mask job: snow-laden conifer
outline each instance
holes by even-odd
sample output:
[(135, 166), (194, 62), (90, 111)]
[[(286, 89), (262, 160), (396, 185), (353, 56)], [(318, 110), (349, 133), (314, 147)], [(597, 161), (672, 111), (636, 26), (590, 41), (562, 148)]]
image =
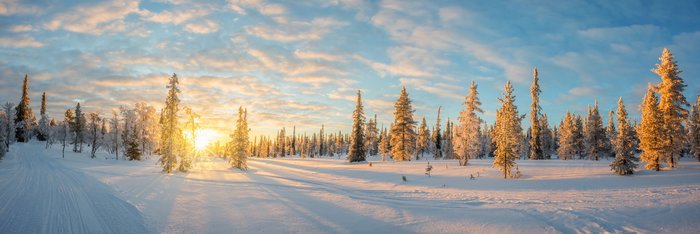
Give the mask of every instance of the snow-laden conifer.
[(239, 107), (238, 114), (238, 118), (236, 122), (236, 127), (231, 137), (232, 138), (230, 143), (231, 149), (229, 156), (229, 163), (232, 167), (237, 168), (241, 170), (247, 170), (247, 161), (248, 153), (247, 151), (249, 143), (249, 134), (250, 130), (248, 126), (247, 119), (247, 109), (245, 110), (241, 107)]
[(492, 165), (502, 171), (504, 178), (512, 177), (512, 170), (516, 165), (515, 161), (519, 154), (518, 150), (520, 146), (522, 138), (522, 132), (521, 121), (523, 117), (519, 115), (517, 108), (515, 105), (515, 97), (513, 94), (513, 87), (509, 80), (505, 85), (505, 89), (503, 95), (499, 100), (502, 106), (497, 111), (496, 115), (495, 132), (494, 139), (496, 143), (495, 158)]
[(614, 160), (610, 165), (612, 171), (619, 175), (630, 175), (634, 173), (634, 170), (637, 166), (638, 158), (634, 157), (635, 151), (633, 135), (633, 128), (630, 123), (628, 118), (628, 114), (621, 97), (618, 102), (617, 117), (619, 131), (615, 141), (615, 146), (616, 156)]
[(538, 81), (539, 81), (537, 68), (535, 66), (534, 71), (534, 76), (530, 91), (531, 96), (532, 100), (530, 114), (531, 132), (530, 130), (531, 136), (529, 140), (529, 151), (528, 155), (531, 160), (540, 160), (545, 158), (544, 153), (542, 135), (542, 127), (540, 123), (541, 113), (541, 107), (539, 104), (539, 95), (541, 94), (541, 90)]
[(16, 116), (14, 120), (16, 128), (15, 133), (16, 138), (18, 142), (27, 142), (31, 139), (35, 126), (37, 125), (35, 116), (31, 108), (30, 103), (28, 81), (28, 75), (25, 75), (24, 79), (21, 99), (19, 104), (16, 106), (15, 111)]
[(352, 129), (350, 135), (350, 142), (346, 159), (350, 162), (354, 162), (365, 161), (366, 154), (365, 149), (365, 144), (364, 142), (365, 138), (363, 130), (365, 123), (365, 117), (362, 103), (361, 98), (361, 93), (358, 89), (357, 93), (356, 106), (353, 112), (352, 116), (353, 120)]
[(688, 139), (690, 150), (690, 154), (700, 162), (700, 95), (698, 95), (696, 102), (692, 107), (692, 112), (689, 118), (688, 123), (689, 132)]
[(678, 68), (677, 63), (670, 51), (665, 47), (660, 58), (660, 62), (653, 71), (660, 76), (661, 80), (657, 87), (657, 91), (660, 96), (659, 107), (663, 116), (664, 135), (665, 141), (664, 140), (663, 159), (673, 168), (676, 164), (681, 154), (685, 143), (685, 130), (682, 123), (687, 119), (688, 112), (685, 108), (689, 105), (683, 93), (686, 86), (683, 80), (679, 75), (682, 71)]
[(443, 141), (441, 126), (441, 116), (440, 118), (441, 107), (439, 107), (438, 110), (436, 122), (435, 127), (432, 138), (434, 148), (433, 149), (433, 158), (437, 160), (443, 158), (443, 145), (442, 141)]
[(641, 161), (646, 162), (645, 168), (648, 170), (660, 171), (660, 160), (663, 154), (664, 140), (663, 133), (663, 117), (658, 105), (658, 99), (651, 86), (650, 85), (643, 101), (641, 108), (641, 123), (636, 129), (638, 135), (640, 140), (639, 148), (643, 151), (640, 156)]
[(178, 117), (179, 105), (180, 101), (178, 95), (180, 92), (179, 87), (179, 83), (176, 73), (170, 78), (167, 86), (168, 90), (168, 94), (165, 101), (165, 107), (161, 113), (161, 118), (160, 122), (161, 126), (161, 138), (160, 157), (159, 161), (163, 167), (163, 172), (170, 173), (177, 167), (177, 158), (180, 148), (179, 149), (182, 136), (181, 130), (179, 126)]
[(459, 165), (464, 166), (468, 164), (468, 160), (477, 156), (481, 150), (481, 141), (480, 136), (481, 120), (476, 113), (484, 113), (480, 107), (481, 103), (478, 97), (477, 84), (472, 80), (469, 90), (469, 94), (465, 98), (463, 104), (466, 108), (461, 111), (458, 119), (460, 124), (455, 127), (453, 145), (455, 156), (459, 161)]
[(413, 118), (413, 113), (412, 102), (408, 95), (404, 86), (394, 106), (395, 107), (394, 116), (394, 122), (391, 131), (391, 139), (390, 143), (391, 147), (391, 154), (394, 160), (399, 161), (411, 160), (411, 155), (415, 153), (416, 138), (415, 127), (416, 123)]

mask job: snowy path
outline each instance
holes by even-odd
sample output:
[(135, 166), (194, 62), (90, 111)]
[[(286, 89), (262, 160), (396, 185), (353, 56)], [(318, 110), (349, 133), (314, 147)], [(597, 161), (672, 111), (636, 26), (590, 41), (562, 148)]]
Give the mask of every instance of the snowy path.
[(68, 168), (64, 166), (42, 149), (41, 145), (35, 144), (18, 144), (13, 145), (12, 151), (0, 163), (0, 215), (0, 232), (5, 233), (142, 233), (146, 231), (140, 212), (130, 204), (116, 197), (113, 190), (92, 177)]

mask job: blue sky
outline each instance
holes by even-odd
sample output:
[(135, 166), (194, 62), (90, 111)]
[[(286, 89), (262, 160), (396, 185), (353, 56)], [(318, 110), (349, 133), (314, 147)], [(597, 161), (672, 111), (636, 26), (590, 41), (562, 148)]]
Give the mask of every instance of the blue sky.
[(22, 76), (29, 73), (34, 107), (37, 111), (40, 92), (47, 91), (50, 115), (60, 119), (64, 110), (79, 101), (88, 110), (107, 114), (120, 105), (132, 105), (139, 100), (160, 107), (165, 97), (167, 78), (174, 72), (181, 78), (183, 103), (203, 115), (203, 126), (225, 132), (233, 126), (234, 111), (239, 106), (248, 107), (253, 132), (270, 134), (280, 127), (296, 125), (299, 131), (316, 132), (323, 122), (330, 131), (349, 130), (355, 90), (362, 90), (367, 116), (377, 114), (381, 124), (388, 125), (392, 119), (393, 104), (403, 84), (414, 101), (416, 120), (424, 116), (433, 124), (438, 106), (443, 106), (443, 118), (456, 119), (470, 81), (478, 82), (484, 120), (492, 122), (498, 105), (497, 99), (507, 79), (513, 81), (520, 113), (528, 113), (529, 89), (533, 67), (538, 66), (542, 90), (542, 107), (554, 125), (567, 110), (581, 113), (597, 98), (604, 113), (613, 108), (621, 95), (634, 115), (648, 83), (659, 83), (659, 78), (651, 70), (657, 62), (663, 48), (668, 47), (676, 57), (687, 85), (686, 94), (690, 102), (700, 91), (700, 1), (374, 1), (352, 0), (320, 1), (190, 1), (186, 0), (134, 1), (29, 1), (1, 0), (0, 7), (0, 101), (19, 101)]

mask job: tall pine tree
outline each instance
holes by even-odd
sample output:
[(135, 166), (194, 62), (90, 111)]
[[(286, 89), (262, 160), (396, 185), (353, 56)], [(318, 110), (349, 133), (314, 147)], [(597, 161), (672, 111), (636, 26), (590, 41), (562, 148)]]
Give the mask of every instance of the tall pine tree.
[(615, 157), (615, 154), (614, 143), (616, 139), (618, 133), (615, 124), (614, 117), (614, 112), (611, 110), (609, 113), (609, 117), (608, 124), (605, 131), (608, 139), (608, 143), (607, 147), (608, 155), (605, 156), (607, 157)]
[(518, 148), (520, 147), (522, 132), (521, 121), (523, 117), (519, 115), (517, 108), (515, 105), (515, 97), (513, 94), (513, 87), (509, 80), (505, 86), (505, 91), (502, 98), (498, 98), (502, 105), (496, 114), (495, 133), (494, 139), (496, 143), (495, 158), (493, 164), (493, 166), (501, 170), (505, 178), (512, 177), (512, 169), (516, 165), (515, 160), (518, 156)]
[(445, 131), (443, 135), (444, 139), (444, 153), (443, 158), (446, 159), (453, 159), (455, 158), (454, 153), (454, 149), (453, 145), (454, 139), (453, 128), (453, 124), (449, 118), (448, 118)]
[(635, 162), (639, 160), (635, 156), (634, 158), (635, 151), (633, 135), (633, 128), (630, 123), (628, 118), (628, 114), (623, 102), (621, 97), (618, 102), (617, 117), (619, 131), (615, 141), (615, 145), (616, 157), (610, 166), (612, 171), (619, 175), (630, 175), (634, 173), (634, 169), (638, 166)]
[(238, 114), (238, 119), (236, 123), (236, 127), (231, 137), (232, 138), (231, 147), (232, 152), (230, 154), (229, 160), (229, 164), (233, 167), (242, 170), (247, 170), (247, 151), (249, 143), (249, 132), (250, 130), (247, 123), (247, 110), (245, 110), (241, 107), (239, 107)]
[(36, 125), (36, 119), (30, 105), (29, 91), (28, 82), (28, 75), (25, 74), (23, 85), (22, 96), (20, 102), (15, 109), (16, 111), (16, 117), (14, 121), (15, 122), (16, 130), (15, 136), (18, 142), (27, 142), (31, 139), (33, 130)]
[(463, 104), (466, 108), (460, 111), (459, 124), (454, 132), (455, 138), (453, 144), (455, 155), (459, 161), (459, 166), (467, 166), (469, 158), (475, 158), (481, 150), (481, 142), (480, 135), (481, 120), (477, 115), (477, 113), (484, 113), (480, 107), (481, 103), (478, 97), (477, 84), (472, 80), (469, 90), (469, 94), (465, 98)]
[(540, 160), (545, 158), (544, 155), (543, 145), (541, 133), (542, 131), (540, 123), (539, 124), (540, 119), (541, 107), (539, 104), (539, 96), (541, 93), (540, 87), (538, 81), (539, 80), (537, 68), (535, 66), (534, 71), (534, 76), (530, 91), (531, 96), (532, 100), (530, 113), (531, 127), (531, 135), (529, 143), (529, 158), (532, 160)]
[(658, 99), (650, 85), (642, 103), (641, 110), (641, 122), (636, 130), (639, 136), (640, 142), (639, 147), (642, 151), (640, 158), (644, 162), (646, 162), (645, 168), (648, 170), (660, 171), (660, 159), (663, 154), (664, 139), (663, 134), (663, 117), (658, 105)]
[(72, 128), (73, 134), (74, 139), (73, 140), (74, 147), (73, 151), (76, 152), (82, 152), (82, 146), (84, 142), (85, 128), (86, 119), (84, 114), (81, 109), (80, 103), (77, 103), (76, 106), (75, 111), (75, 115)]
[(434, 147), (433, 152), (433, 158), (437, 160), (437, 159), (441, 159), (443, 157), (442, 144), (443, 139), (442, 134), (441, 125), (440, 127), (441, 121), (440, 117), (441, 107), (439, 107), (435, 126), (433, 133), (432, 139)]
[(383, 129), (381, 133), (379, 145), (379, 153), (381, 156), (382, 161), (386, 161), (386, 156), (390, 154), (391, 150), (390, 143), (390, 138), (388, 134), (386, 129)]
[(37, 131), (37, 139), (40, 141), (44, 141), (48, 140), (50, 131), (50, 120), (48, 115), (46, 111), (46, 95), (45, 91), (42, 95), (40, 114), (40, 118)]
[(361, 98), (361, 93), (359, 89), (357, 92), (356, 106), (354, 111), (352, 115), (353, 121), (349, 147), (347, 156), (346, 157), (349, 162), (356, 162), (365, 161), (366, 154), (364, 141), (365, 137), (363, 132), (363, 128), (365, 123), (365, 117), (362, 103)]
[(608, 154), (607, 149), (607, 145), (609, 141), (605, 133), (603, 126), (602, 118), (599, 113), (597, 100), (596, 100), (593, 108), (588, 114), (586, 123), (585, 134), (584, 132), (587, 152), (589, 159), (594, 160), (598, 160)]
[(688, 121), (689, 134), (688, 139), (690, 147), (690, 154), (694, 157), (700, 162), (700, 95), (698, 95), (696, 99), (696, 103), (693, 105), (691, 114)]
[(417, 151), (416, 156), (416, 160), (419, 160), (428, 149), (429, 147), (429, 136), (427, 124), (425, 118), (426, 117), (423, 117), (418, 132), (416, 148)]
[(658, 85), (657, 90), (660, 96), (659, 108), (663, 115), (664, 136), (665, 140), (664, 142), (663, 157), (668, 162), (670, 167), (674, 168), (681, 154), (684, 143), (684, 136), (685, 130), (682, 124), (687, 118), (688, 112), (685, 108), (688, 104), (683, 93), (686, 86), (683, 80), (679, 75), (682, 71), (678, 67), (674, 57), (668, 49), (664, 48), (663, 52), (660, 58), (660, 62), (653, 71), (660, 76), (662, 82)]
[(161, 126), (161, 140), (160, 157), (159, 161), (163, 167), (163, 172), (170, 173), (176, 168), (177, 161), (177, 157), (179, 153), (182, 132), (181, 132), (178, 121), (178, 115), (180, 99), (177, 97), (180, 92), (179, 87), (178, 75), (174, 74), (170, 78), (167, 87), (169, 90), (165, 102), (165, 107), (161, 113), (161, 118), (160, 122)]
[(551, 159), (551, 156), (554, 151), (555, 146), (552, 131), (549, 126), (548, 122), (548, 118), (546, 113), (543, 113), (539, 121), (540, 131), (540, 137), (542, 144), (543, 158), (546, 159)]
[(560, 159), (564, 160), (568, 160), (573, 159), (578, 155), (578, 149), (577, 143), (581, 140), (577, 138), (580, 137), (577, 132), (576, 120), (574, 115), (567, 111), (563, 120), (559, 127), (558, 132), (559, 146), (557, 150), (557, 153)]
[(408, 95), (404, 86), (394, 106), (395, 107), (394, 116), (394, 122), (391, 131), (391, 139), (390, 143), (391, 147), (391, 154), (394, 160), (400, 161), (411, 160), (411, 154), (415, 153), (416, 138), (415, 127), (416, 123), (413, 118), (413, 113), (412, 102)]

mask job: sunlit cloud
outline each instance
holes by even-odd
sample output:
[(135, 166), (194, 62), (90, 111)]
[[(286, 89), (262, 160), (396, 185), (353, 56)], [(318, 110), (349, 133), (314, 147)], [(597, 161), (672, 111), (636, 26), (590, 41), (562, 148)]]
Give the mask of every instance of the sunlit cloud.
[(206, 34), (218, 31), (220, 27), (219, 26), (218, 24), (210, 20), (205, 20), (203, 21), (194, 23), (190, 23), (185, 25), (185, 31), (201, 34)]
[(286, 20), (278, 21), (278, 23), (283, 25), (263, 25), (249, 26), (245, 27), (247, 33), (267, 40), (285, 42), (302, 41), (313, 41), (320, 40), (327, 34), (338, 28), (339, 28), (348, 24), (346, 23), (332, 18), (325, 17), (321, 18), (315, 18), (310, 21), (290, 21)]
[(57, 15), (43, 25), (48, 30), (64, 29), (68, 31), (96, 35), (100, 35), (107, 32), (121, 32), (126, 31), (129, 27), (124, 20), (129, 14), (141, 14), (146, 13), (139, 9), (139, 2), (134, 0), (113, 0), (97, 4), (78, 6), (68, 11)]

